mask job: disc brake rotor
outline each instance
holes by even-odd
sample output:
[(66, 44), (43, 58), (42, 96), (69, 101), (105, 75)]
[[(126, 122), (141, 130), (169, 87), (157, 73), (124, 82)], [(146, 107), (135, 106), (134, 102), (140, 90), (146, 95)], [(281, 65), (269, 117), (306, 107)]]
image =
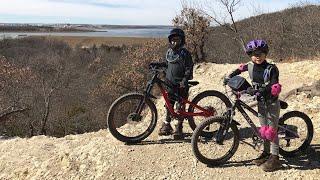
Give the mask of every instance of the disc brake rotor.
[(128, 123), (137, 123), (141, 121), (142, 120), (142, 116), (136, 113), (132, 113), (128, 115), (127, 120)]

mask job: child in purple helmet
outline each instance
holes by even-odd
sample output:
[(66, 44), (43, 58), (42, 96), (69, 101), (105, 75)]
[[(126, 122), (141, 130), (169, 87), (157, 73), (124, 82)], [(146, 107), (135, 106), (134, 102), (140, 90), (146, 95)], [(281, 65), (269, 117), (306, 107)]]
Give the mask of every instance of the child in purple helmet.
[[(259, 166), (261, 166), (264, 171), (274, 171), (281, 168), (281, 164), (279, 160), (279, 141), (277, 133), (278, 124), (280, 109), (280, 104), (278, 98), (281, 91), (281, 86), (279, 83), (279, 72), (277, 67), (273, 64), (267, 62), (266, 59), (269, 49), (267, 43), (263, 40), (252, 40), (247, 44), (246, 48), (246, 52), (251, 58), (251, 62), (245, 64), (241, 64), (238, 69), (234, 70), (225, 80), (224, 83), (227, 83), (229, 79), (246, 71), (248, 71), (254, 89), (250, 91), (256, 94), (257, 93), (259, 94), (258, 103), (258, 108), (259, 118), (261, 126), (260, 130), (261, 136), (267, 138), (264, 142), (264, 149), (261, 155), (257, 158), (253, 160), (253, 163)], [(270, 140), (271, 142), (271, 154), (270, 151)]]

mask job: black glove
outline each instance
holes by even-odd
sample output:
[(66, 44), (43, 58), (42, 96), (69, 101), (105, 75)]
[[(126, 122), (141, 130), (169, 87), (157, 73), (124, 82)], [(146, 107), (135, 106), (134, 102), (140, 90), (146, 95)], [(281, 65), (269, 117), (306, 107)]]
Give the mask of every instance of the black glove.
[(223, 84), (223, 85), (227, 85), (230, 79), (229, 77), (224, 77)]
[(166, 67), (168, 65), (164, 62), (151, 62), (149, 65), (149, 69), (154, 68)]
[(256, 95), (255, 96), (257, 97), (258, 101), (260, 101), (264, 102), (265, 100), (264, 96), (265, 94), (265, 88), (253, 89), (255, 88), (250, 87), (246, 90), (247, 94), (248, 94), (252, 96)]
[(251, 87), (249, 87), (246, 91), (246, 93), (252, 96), (256, 95), (257, 92), (258, 94), (258, 90), (255, 89)]
[(259, 97), (260, 96), (266, 96), (267, 94), (267, 89), (265, 87), (262, 87), (258, 88)]
[(151, 62), (149, 65), (149, 69), (156, 68), (160, 65), (159, 64), (158, 62)]
[(180, 88), (186, 88), (188, 85), (188, 80), (185, 78), (184, 77), (180, 83)]

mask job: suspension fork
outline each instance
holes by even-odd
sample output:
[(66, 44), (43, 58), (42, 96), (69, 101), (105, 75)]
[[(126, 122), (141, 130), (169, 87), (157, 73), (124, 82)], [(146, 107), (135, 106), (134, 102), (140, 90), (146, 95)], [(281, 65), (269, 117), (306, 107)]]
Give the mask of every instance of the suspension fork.
[(223, 144), (223, 142), (225, 138), (226, 134), (229, 130), (231, 122), (233, 121), (233, 117), (234, 107), (229, 109), (228, 110), (226, 116), (226, 117), (225, 121), (222, 122), (218, 130), (216, 137), (216, 142), (219, 144)]
[(142, 111), (145, 105), (147, 98), (151, 97), (149, 96), (154, 97), (150, 94), (154, 85), (155, 80), (157, 77), (157, 75), (154, 75), (151, 80), (148, 81), (146, 89), (144, 95), (143, 99), (141, 99), (137, 107), (135, 112), (138, 114), (140, 114)]

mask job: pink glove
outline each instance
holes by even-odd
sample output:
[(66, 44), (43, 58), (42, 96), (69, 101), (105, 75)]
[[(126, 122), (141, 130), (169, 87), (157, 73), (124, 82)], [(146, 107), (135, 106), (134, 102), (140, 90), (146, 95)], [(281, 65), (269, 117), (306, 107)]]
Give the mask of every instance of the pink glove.
[(240, 64), (238, 68), (241, 72), (247, 71), (248, 69), (248, 65), (246, 64)]
[(271, 87), (271, 94), (274, 96), (278, 96), (279, 95), (281, 91), (281, 86), (282, 88), (281, 84), (277, 83), (278, 84), (273, 84)]

